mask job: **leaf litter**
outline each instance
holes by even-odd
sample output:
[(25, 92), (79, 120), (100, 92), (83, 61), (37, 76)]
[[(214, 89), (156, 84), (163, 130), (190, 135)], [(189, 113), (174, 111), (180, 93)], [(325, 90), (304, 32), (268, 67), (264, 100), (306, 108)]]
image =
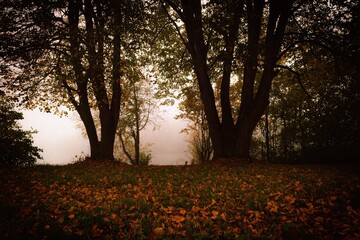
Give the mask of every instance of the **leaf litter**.
[(30, 168), (0, 169), (1, 202), (0, 231), (0, 239), (29, 238), (43, 239), (57, 237), (80, 239), (217, 239), (360, 239), (360, 209), (353, 199), (358, 197), (360, 183), (359, 176), (348, 169), (337, 166), (320, 166), (314, 165), (302, 166), (280, 165), (247, 165), (243, 164), (219, 165), (215, 164), (194, 166), (163, 166), (133, 167), (121, 165), (89, 162), (88, 164), (61, 166), (37, 166)]

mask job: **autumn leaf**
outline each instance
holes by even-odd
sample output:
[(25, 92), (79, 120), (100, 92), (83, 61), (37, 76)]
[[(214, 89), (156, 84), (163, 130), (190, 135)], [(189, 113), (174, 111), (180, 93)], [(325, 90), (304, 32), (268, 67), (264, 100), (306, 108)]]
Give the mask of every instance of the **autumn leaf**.
[(285, 200), (289, 203), (287, 204), (291, 204), (295, 203), (296, 199), (295, 197), (287, 195), (286, 197), (285, 195)]
[(187, 211), (184, 209), (180, 209), (180, 213), (181, 215), (185, 215)]
[(60, 216), (58, 219), (58, 223), (62, 224), (64, 221), (65, 220), (64, 217)]
[(330, 199), (330, 201), (336, 201), (337, 200), (337, 196), (331, 196)]
[(300, 181), (296, 181), (295, 184), (295, 190), (298, 191), (302, 190), (303, 186), (302, 188), (302, 185)]
[(171, 221), (178, 223), (180, 223), (184, 221), (185, 221), (185, 217), (178, 215), (172, 215), (171, 217)]
[(75, 217), (75, 215), (73, 214), (71, 214), (69, 215), (68, 216), (69, 219), (74, 219)]
[(219, 213), (219, 211), (214, 210), (210, 213), (212, 213), (212, 218), (211, 216), (212, 219), (216, 219)]
[(194, 213), (196, 213), (200, 211), (202, 209), (198, 206), (192, 206), (191, 212), (192, 211)]
[(111, 219), (115, 220), (117, 217), (118, 216), (114, 213), (111, 214)]
[(270, 202), (267, 202), (267, 206), (265, 207), (270, 211), (268, 212), (272, 212), (274, 213), (278, 212), (278, 207), (276, 203), (277, 202), (272, 201), (268, 201)]
[(161, 227), (156, 228), (154, 229), (154, 233), (157, 235), (163, 235), (164, 233), (164, 229)]

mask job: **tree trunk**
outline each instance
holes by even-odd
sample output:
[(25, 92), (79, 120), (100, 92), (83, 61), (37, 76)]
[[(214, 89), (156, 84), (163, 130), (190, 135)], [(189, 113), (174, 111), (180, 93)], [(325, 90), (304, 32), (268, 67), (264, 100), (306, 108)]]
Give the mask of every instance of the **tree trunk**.
[[(221, 123), (216, 106), (214, 92), (209, 76), (207, 55), (209, 42), (205, 43), (202, 21), (201, 0), (188, 1), (182, 0), (181, 5), (182, 9), (172, 1), (165, 0), (182, 19), (185, 26), (187, 37), (187, 43), (183, 40), (190, 54), (198, 82), (201, 98), (209, 127), (209, 132), (213, 147), (215, 159), (235, 157), (250, 159), (250, 147), (252, 135), (256, 125), (260, 119), (268, 105), (271, 86), (275, 74), (274, 69), (283, 39), (286, 25), (294, 1), (289, 0), (284, 3), (277, 1), (269, 1), (268, 23), (264, 24), (264, 9), (267, 4), (264, 0), (256, 1), (245, 1), (247, 14), (247, 54), (245, 58), (240, 111), (235, 125), (232, 115), (229, 94), (231, 68), (234, 58), (234, 47), (238, 38), (238, 29), (243, 8), (242, 4), (231, 6), (233, 23), (229, 25), (229, 32), (223, 36), (225, 40), (227, 55), (223, 63), (223, 75), (221, 87), (221, 108), (222, 112)], [(259, 58), (264, 58), (263, 70), (260, 81), (256, 83), (256, 78), (259, 73)], [(259, 50), (261, 40), (259, 35), (266, 30), (265, 47), (264, 51)], [(259, 57), (259, 53), (265, 55)], [(266, 29), (261, 28), (266, 25)]]

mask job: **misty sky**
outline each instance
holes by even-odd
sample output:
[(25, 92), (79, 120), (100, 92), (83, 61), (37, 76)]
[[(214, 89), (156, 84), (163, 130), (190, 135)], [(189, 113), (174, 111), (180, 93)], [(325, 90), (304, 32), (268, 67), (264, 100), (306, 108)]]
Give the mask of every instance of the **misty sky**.
[[(76, 126), (80, 123), (76, 122), (75, 112), (69, 114), (70, 116), (61, 118), (52, 114), (40, 112), (39, 110), (32, 111), (23, 111), (24, 117), (21, 123), (25, 130), (35, 129), (39, 132), (33, 135), (34, 141), (34, 145), (44, 149), (42, 155), (44, 159), (37, 162), (43, 164), (66, 164), (74, 161), (75, 156), (88, 155), (90, 150), (88, 140), (82, 136), (81, 130)], [(158, 165), (172, 165), (183, 164), (190, 159), (188, 152), (187, 153), (186, 135), (180, 132), (186, 125), (186, 121), (173, 119), (177, 111), (175, 107), (161, 107), (161, 117), (157, 121), (159, 128), (153, 131), (153, 127), (149, 126), (147, 130), (142, 133), (142, 142), (151, 144), (152, 158), (151, 164)]]

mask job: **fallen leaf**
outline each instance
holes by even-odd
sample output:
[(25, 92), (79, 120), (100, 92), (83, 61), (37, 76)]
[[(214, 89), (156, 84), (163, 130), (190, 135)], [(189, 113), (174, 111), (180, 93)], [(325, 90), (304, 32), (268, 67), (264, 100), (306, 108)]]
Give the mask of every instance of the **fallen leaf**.
[(154, 233), (157, 235), (163, 235), (164, 233), (164, 229), (161, 227), (156, 228), (154, 229)]
[(180, 209), (180, 213), (181, 215), (185, 215), (187, 211), (184, 209)]
[(178, 223), (180, 223), (184, 221), (185, 219), (185, 217), (178, 215), (172, 215), (171, 217), (171, 221)]
[(210, 218), (214, 219), (217, 218), (217, 217), (219, 213), (219, 211), (214, 210), (210, 213), (212, 213), (212, 217)]
[(284, 197), (286, 198), (285, 199), (288, 203), (288, 204), (292, 205), (291, 204), (295, 203), (296, 199), (295, 197), (288, 195)]

